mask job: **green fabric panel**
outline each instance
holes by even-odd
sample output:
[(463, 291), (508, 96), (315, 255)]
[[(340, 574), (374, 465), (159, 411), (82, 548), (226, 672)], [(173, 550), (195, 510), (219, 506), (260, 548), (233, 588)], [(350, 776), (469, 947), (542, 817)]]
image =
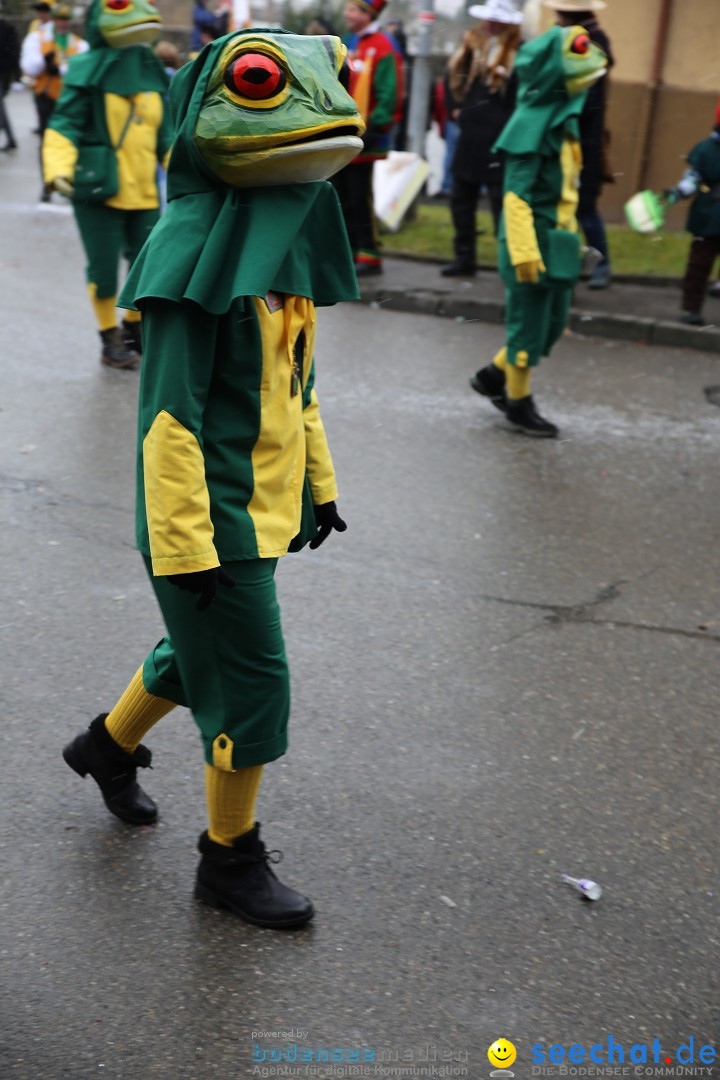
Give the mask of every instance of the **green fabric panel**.
[(165, 636), (148, 655), (143, 665), (142, 672), (143, 685), (148, 694), (169, 700), (180, 706), (187, 707), (187, 696), (182, 685), (175, 658), (173, 646), (169, 638)]
[[(694, 198), (689, 210), (686, 227), (694, 236), (720, 236), (720, 201), (712, 191), (698, 193)], [(720, 185), (720, 136), (713, 136), (696, 145), (688, 156), (688, 163), (699, 172), (705, 185), (712, 189)]]
[(571, 98), (567, 95), (562, 58), (563, 33), (559, 27), (553, 27), (544, 34), (524, 44), (517, 54), (514, 70), (518, 80), (518, 92), (516, 108), (493, 147), (493, 151), (520, 154), (544, 153), (551, 154), (559, 152), (565, 130), (577, 137), (579, 117), (584, 107), (587, 91)]
[(506, 312), (505, 316), (507, 359), (508, 363), (515, 364), (518, 351), (525, 351), (528, 355), (528, 367), (537, 366), (543, 356), (547, 356), (567, 325), (572, 297), (572, 287), (546, 284), (517, 283), (514, 279), (514, 272), (505, 253), (500, 268), (506, 288)]
[[(554, 157), (547, 157), (537, 154), (508, 154), (505, 161), (504, 182), (504, 192), (512, 192), (531, 206), (536, 233), (545, 264), (549, 256), (546, 239), (548, 230), (555, 228), (557, 220), (557, 208), (562, 194), (563, 178), (559, 154)], [(498, 238), (502, 242), (506, 236), (504, 214), (500, 223)]]
[[(312, 298), (317, 307), (358, 298), (357, 283), (341, 210), (332, 184), (321, 182), (278, 187), (215, 191), (173, 199), (135, 265), (119, 300), (120, 307), (141, 308), (150, 296), (177, 301), (190, 300), (213, 314), (224, 314), (238, 297), (265, 296), (269, 290)], [(176, 152), (173, 147), (168, 176), (172, 173)]]
[(128, 96), (145, 91), (156, 91), (166, 96), (170, 81), (161, 62), (147, 46), (135, 45), (120, 50), (103, 45), (71, 58), (63, 85), (79, 89), (99, 89), (105, 92)]
[[(71, 84), (65, 80), (61, 92), (47, 127), (57, 131), (78, 147), (83, 140), (89, 141), (86, 137), (89, 131), (94, 133), (96, 126), (93, 115), (93, 103), (91, 95), (82, 89)], [(107, 141), (106, 137), (95, 141)]]
[(87, 281), (96, 285), (96, 294), (99, 299), (115, 296), (118, 291), (118, 270), (121, 257), (126, 258), (130, 264), (147, 239), (159, 216), (158, 209), (131, 211), (126, 211), (97, 204), (73, 201), (73, 209), (87, 259), (86, 268)]
[(391, 52), (379, 58), (375, 66), (373, 82), (373, 89), (375, 100), (375, 106), (369, 118), (370, 124), (380, 128), (392, 126), (397, 100), (398, 87), (397, 82), (397, 72), (393, 53)]
[(194, 610), (198, 598), (175, 587), (165, 578), (153, 578), (149, 560), (144, 560), (169, 634), (152, 652), (143, 666), (143, 680), (146, 690), (190, 707), (202, 738), (205, 760), (212, 765), (212, 743), (221, 733), (234, 741), (233, 768), (267, 763), (285, 754), (290, 707), (289, 675), (274, 581), (276, 559), (260, 559), (228, 564), (225, 568), (237, 583), (231, 590), (220, 586), (215, 600), (202, 614)]

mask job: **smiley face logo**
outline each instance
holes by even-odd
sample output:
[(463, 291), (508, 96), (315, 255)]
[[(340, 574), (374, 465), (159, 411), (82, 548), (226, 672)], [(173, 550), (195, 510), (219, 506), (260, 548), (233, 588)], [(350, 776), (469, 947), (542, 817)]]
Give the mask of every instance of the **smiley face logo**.
[(512, 1065), (516, 1058), (516, 1048), (509, 1040), (501, 1038), (495, 1041), (488, 1049), (488, 1058), (492, 1066), (502, 1068), (506, 1068)]

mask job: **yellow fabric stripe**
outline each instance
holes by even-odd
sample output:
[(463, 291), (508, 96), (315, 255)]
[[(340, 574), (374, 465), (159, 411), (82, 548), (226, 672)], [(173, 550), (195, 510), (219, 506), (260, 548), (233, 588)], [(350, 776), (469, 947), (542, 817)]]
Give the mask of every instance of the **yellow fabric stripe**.
[(492, 360), (492, 364), (502, 371), (505, 371), (507, 367), (507, 350), (506, 346), (502, 346), (495, 355)]
[(557, 226), (574, 233), (578, 233), (578, 227), (576, 215), (579, 198), (579, 183), (582, 166), (582, 150), (578, 140), (566, 137), (563, 143), (561, 153), (561, 165), (563, 182), (561, 198), (557, 208)]
[(155, 209), (159, 204), (156, 179), (158, 162), (157, 153), (157, 138), (163, 115), (163, 104), (161, 95), (156, 92), (142, 92), (129, 98), (109, 93), (104, 94), (106, 122), (112, 145), (118, 144), (130, 111), (134, 106), (134, 114), (123, 139), (121, 147), (116, 151), (119, 183), (118, 194), (106, 201), (106, 205), (119, 209)]
[(143, 442), (143, 458), (146, 507), (153, 572), (156, 576), (192, 572), (219, 566), (219, 561), (213, 542), (214, 530), (210, 515), (210, 501), (206, 481), (203, 455), (196, 437), (163, 409), (155, 418)]
[(149, 694), (144, 686), (141, 667), (136, 673), (125, 691), (105, 720), (106, 729), (115, 742), (123, 749), (130, 753), (134, 752), (146, 734), (158, 721), (175, 707), (174, 703), (166, 699)]
[(314, 504), (320, 504), (335, 500), (338, 496), (335, 474), (319, 409), (317, 396), (313, 388), (310, 395), (310, 401), (303, 414), (306, 443), (306, 467)]
[(251, 455), (254, 483), (253, 494), (247, 508), (253, 522), (259, 557), (281, 556), (287, 552), (288, 539), (299, 533), (302, 511), (302, 495), (306, 464), (305, 431), (302, 404), (302, 386), (293, 394), (294, 347), (301, 330), (305, 333), (303, 384), (308, 383), (315, 338), (315, 309), (311, 301), (303, 297), (287, 295), (282, 307), (271, 313), (264, 299), (253, 296), (262, 342), (262, 372), (260, 398), (260, 431)]
[(211, 766), (205, 763), (206, 794), (209, 822), (208, 834), (211, 840), (225, 846), (232, 846), (233, 840), (252, 829), (255, 823), (255, 807), (263, 770), (263, 765), (252, 766), (230, 772)]
[(541, 256), (534, 225), (532, 210), (529, 204), (510, 190), (504, 195), (503, 204), (507, 245), (512, 265), (541, 261)]
[(44, 134), (42, 145), (42, 153), (43, 175), (45, 183), (50, 184), (58, 177), (65, 177), (70, 180), (73, 178), (78, 155), (78, 149), (72, 141), (54, 129), (48, 127)]
[(508, 399), (513, 400), (518, 400), (527, 396), (530, 394), (531, 378), (531, 373), (532, 369), (527, 367), (517, 367), (509, 363), (506, 368), (506, 391)]
[(113, 328), (117, 325), (116, 310), (116, 296), (104, 298), (97, 298), (96, 293), (97, 287), (96, 283), (92, 282), (88, 284), (87, 288), (95, 314), (99, 330), (102, 331)]
[(130, 323), (140, 323), (142, 320), (142, 313), (139, 311), (135, 311), (128, 309), (123, 312), (123, 318), (125, 322)]

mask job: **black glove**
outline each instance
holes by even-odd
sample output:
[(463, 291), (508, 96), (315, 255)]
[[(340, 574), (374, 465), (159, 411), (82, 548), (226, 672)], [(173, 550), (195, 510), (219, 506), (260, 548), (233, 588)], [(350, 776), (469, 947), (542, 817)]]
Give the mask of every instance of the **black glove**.
[(55, 61), (55, 52), (51, 51), (45, 55), (45, 65), (47, 74), (51, 76), (56, 76), (60, 74), (60, 70)]
[(338, 516), (335, 501), (313, 506), (318, 530), (317, 535), (308, 543), (311, 550), (319, 547), (329, 535), (333, 529), (339, 532), (345, 532), (348, 525)]
[(221, 566), (206, 570), (167, 576), (167, 580), (179, 589), (200, 595), (195, 609), (199, 612), (204, 611), (213, 601), (216, 595), (218, 582), (224, 586), (230, 588), (234, 587), (236, 582)]

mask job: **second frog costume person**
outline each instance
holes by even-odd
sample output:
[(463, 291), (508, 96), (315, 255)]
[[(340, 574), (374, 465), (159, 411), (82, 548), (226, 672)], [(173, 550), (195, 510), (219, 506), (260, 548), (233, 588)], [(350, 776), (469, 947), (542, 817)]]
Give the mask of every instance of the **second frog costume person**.
[(72, 61), (42, 145), (45, 184), (72, 198), (73, 208), (87, 259), (87, 283), (102, 342), (101, 362), (115, 368), (136, 368), (141, 352), (140, 313), (128, 311), (121, 330), (116, 324), (118, 273), (121, 256), (131, 265), (159, 217), (158, 163), (167, 160), (172, 134), (165, 98), (169, 81), (162, 65), (149, 46), (159, 38), (161, 19), (153, 0), (93, 0), (86, 17), (85, 31), (91, 50)]
[(353, 101), (337, 80), (345, 54), (338, 38), (301, 37), (279, 31), (246, 30), (213, 42), (172, 80), (171, 97), (177, 132), (168, 174), (168, 209), (134, 266), (121, 301), (143, 311), (144, 339), (138, 454), (137, 538), (168, 630), (109, 715), (99, 717), (63, 751), (70, 767), (97, 780), (110, 811), (136, 825), (155, 820), (156, 807), (135, 782), (136, 767), (149, 764), (149, 753), (139, 743), (151, 726), (177, 704), (190, 706), (200, 731), (205, 761), (209, 830), (201, 836), (196, 896), (263, 926), (284, 927), (305, 923), (314, 913), (309, 899), (279, 883), (272, 872), (253, 812), (263, 765), (286, 753), (289, 710), (289, 678), (273, 578), (278, 558), (308, 542), (316, 548), (332, 530), (346, 529), (335, 508), (336, 482), (314, 387), (315, 307), (358, 297), (352, 259), (335, 190), (323, 179), (358, 153), (364, 126)]
[(538, 414), (531, 392), (531, 372), (559, 339), (567, 324), (573, 288), (580, 274), (580, 245), (576, 215), (582, 158), (578, 122), (589, 87), (606, 71), (606, 58), (581, 26), (555, 27), (522, 47), (518, 52), (515, 69), (518, 81), (517, 107), (493, 148), (505, 158), (503, 210), (499, 234), (498, 267), (506, 289), (506, 344), (491, 362), (471, 379), (471, 385), (505, 414), (513, 429), (535, 437), (557, 437), (558, 428)]

